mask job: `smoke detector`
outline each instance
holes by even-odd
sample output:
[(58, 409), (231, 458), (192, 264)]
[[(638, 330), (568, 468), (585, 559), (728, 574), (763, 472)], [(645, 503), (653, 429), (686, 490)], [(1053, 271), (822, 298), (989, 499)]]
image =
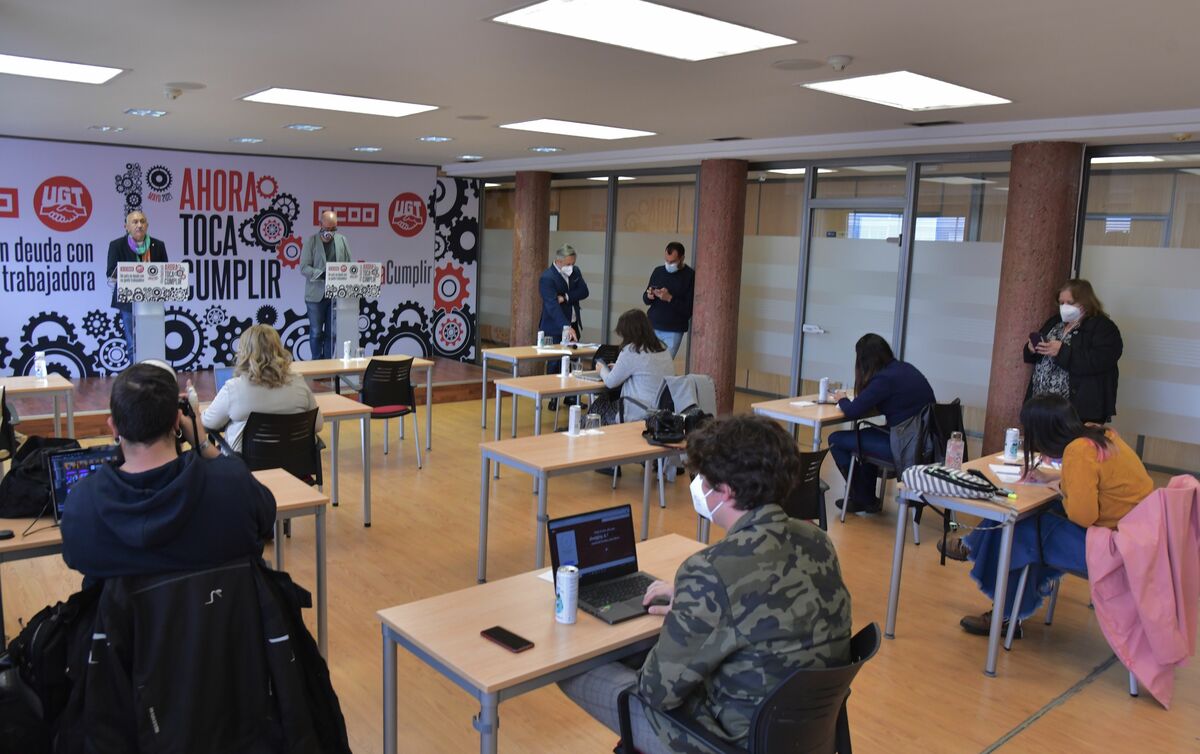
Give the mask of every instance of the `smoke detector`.
[(850, 56), (846, 55), (833, 55), (828, 58), (826, 62), (832, 69), (839, 72), (845, 69), (854, 59)]

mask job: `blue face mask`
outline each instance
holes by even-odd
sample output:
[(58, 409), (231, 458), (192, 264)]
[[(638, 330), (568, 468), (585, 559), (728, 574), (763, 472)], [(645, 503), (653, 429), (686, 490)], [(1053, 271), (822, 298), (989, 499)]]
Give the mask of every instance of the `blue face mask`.
[(669, 262), (664, 265), (666, 272), (671, 273), (676, 273), (679, 269), (679, 264), (674, 262)]

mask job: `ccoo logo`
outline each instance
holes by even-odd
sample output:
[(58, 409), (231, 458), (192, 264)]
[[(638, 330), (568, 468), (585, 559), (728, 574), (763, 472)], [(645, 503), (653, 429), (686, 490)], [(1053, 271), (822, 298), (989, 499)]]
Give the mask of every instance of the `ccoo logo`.
[(44, 181), (36, 190), (34, 196), (35, 213), (44, 225), (55, 231), (66, 232), (73, 231), (83, 226), (90, 217), (92, 209), (92, 199), (88, 190), (84, 185), (74, 178), (65, 176), (55, 176)]
[(388, 216), (391, 227), (399, 235), (406, 238), (411, 238), (420, 233), (427, 221), (427, 210), (425, 201), (415, 193), (408, 192), (397, 195), (392, 201), (389, 207)]

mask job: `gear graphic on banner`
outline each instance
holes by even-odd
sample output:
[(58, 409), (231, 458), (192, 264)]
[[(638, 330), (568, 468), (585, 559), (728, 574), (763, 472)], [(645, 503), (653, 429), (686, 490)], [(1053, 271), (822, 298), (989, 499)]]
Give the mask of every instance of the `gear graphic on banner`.
[(451, 219), (460, 216), (468, 200), (466, 179), (443, 178), (436, 181), (432, 203), (437, 222), (441, 225), (448, 225)]
[(39, 338), (55, 338), (60, 337), (69, 341), (77, 340), (77, 334), (74, 326), (65, 316), (54, 312), (42, 312), (29, 319), (22, 329), (21, 336), (22, 342), (27, 344)]
[(173, 178), (170, 170), (166, 167), (162, 165), (154, 165), (146, 173), (146, 182), (150, 189), (155, 192), (162, 193), (166, 192), (171, 186)]
[(90, 337), (99, 341), (116, 334), (114, 326), (113, 317), (101, 310), (91, 310), (85, 314), (82, 324), (83, 331)]
[(389, 325), (394, 327), (406, 322), (414, 324), (422, 330), (428, 330), (428, 322), (426, 313), (419, 303), (410, 300), (402, 303), (393, 309), (391, 316), (389, 318)]
[(287, 193), (279, 193), (272, 199), (271, 208), (277, 210), (287, 218), (290, 223), (295, 223), (299, 216), (300, 208), (299, 203), (295, 196)]
[(271, 305), (263, 305), (256, 311), (255, 318), (256, 323), (274, 326), (278, 320), (278, 313), (275, 307)]
[(360, 346), (365, 348), (369, 345), (377, 345), (384, 331), (384, 314), (380, 309), (377, 301), (360, 299), (358, 322), (358, 328), (360, 335)]
[(190, 310), (177, 306), (171, 306), (166, 309), (164, 334), (166, 359), (176, 371), (194, 371), (199, 365), (204, 355), (207, 342), (203, 326)]
[(211, 305), (205, 311), (203, 317), (205, 325), (210, 328), (214, 328), (224, 323), (228, 317), (226, 310), (221, 305)]
[(306, 312), (294, 310), (286, 310), (284, 314), (284, 323), (282, 327), (278, 328), (283, 345), (292, 355), (293, 359), (300, 360), (307, 360), (313, 358), (309, 338), (310, 330)]
[(0, 369), (5, 368), (12, 354), (8, 346), (8, 338), (0, 338)]
[(263, 175), (259, 177), (256, 185), (256, 189), (260, 196), (265, 199), (272, 199), (278, 192), (278, 182), (272, 175)]
[(457, 219), (449, 228), (449, 235), (445, 251), (456, 260), (464, 264), (474, 264), (478, 257), (478, 243), (479, 233), (477, 218), (464, 216)]
[(463, 268), (449, 262), (443, 266), (436, 269), (434, 279), (434, 311), (450, 312), (462, 308), (469, 297), (468, 281)]
[(299, 266), (303, 245), (303, 241), (299, 236), (291, 235), (284, 238), (276, 247), (277, 253), (277, 258), (280, 262), (282, 266), (293, 269)]
[(409, 300), (394, 309), (390, 321), (390, 325), (380, 338), (375, 353), (382, 355), (405, 354), (424, 357), (430, 356), (432, 350), (427, 323), (427, 316), (423, 308), (415, 302)]
[(27, 376), (33, 374), (36, 353), (42, 351), (45, 355), (48, 373), (55, 373), (70, 379), (96, 375), (82, 344), (74, 340), (60, 336), (52, 339), (43, 337), (25, 346), (10, 365), (15, 376)]
[(474, 344), (475, 338), (470, 309), (465, 305), (461, 310), (441, 313), (435, 316), (433, 323), (433, 343), (435, 352), (439, 355), (457, 359), (464, 357)]
[(130, 355), (123, 337), (114, 337), (100, 343), (99, 347), (93, 359), (94, 371), (98, 374), (116, 374), (125, 369), (129, 364)]
[(214, 364), (221, 365), (232, 365), (237, 352), (238, 341), (241, 335), (254, 324), (251, 319), (240, 319), (231, 316), (226, 324), (217, 325), (217, 334), (211, 343), (214, 353)]

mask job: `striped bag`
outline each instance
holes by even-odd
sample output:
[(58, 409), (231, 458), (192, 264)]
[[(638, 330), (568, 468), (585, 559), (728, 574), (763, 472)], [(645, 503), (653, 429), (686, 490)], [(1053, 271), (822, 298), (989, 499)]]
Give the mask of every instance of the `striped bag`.
[(985, 477), (939, 464), (912, 465), (903, 471), (901, 477), (903, 483), (908, 489), (922, 493), (944, 497), (987, 499), (1004, 492)]

